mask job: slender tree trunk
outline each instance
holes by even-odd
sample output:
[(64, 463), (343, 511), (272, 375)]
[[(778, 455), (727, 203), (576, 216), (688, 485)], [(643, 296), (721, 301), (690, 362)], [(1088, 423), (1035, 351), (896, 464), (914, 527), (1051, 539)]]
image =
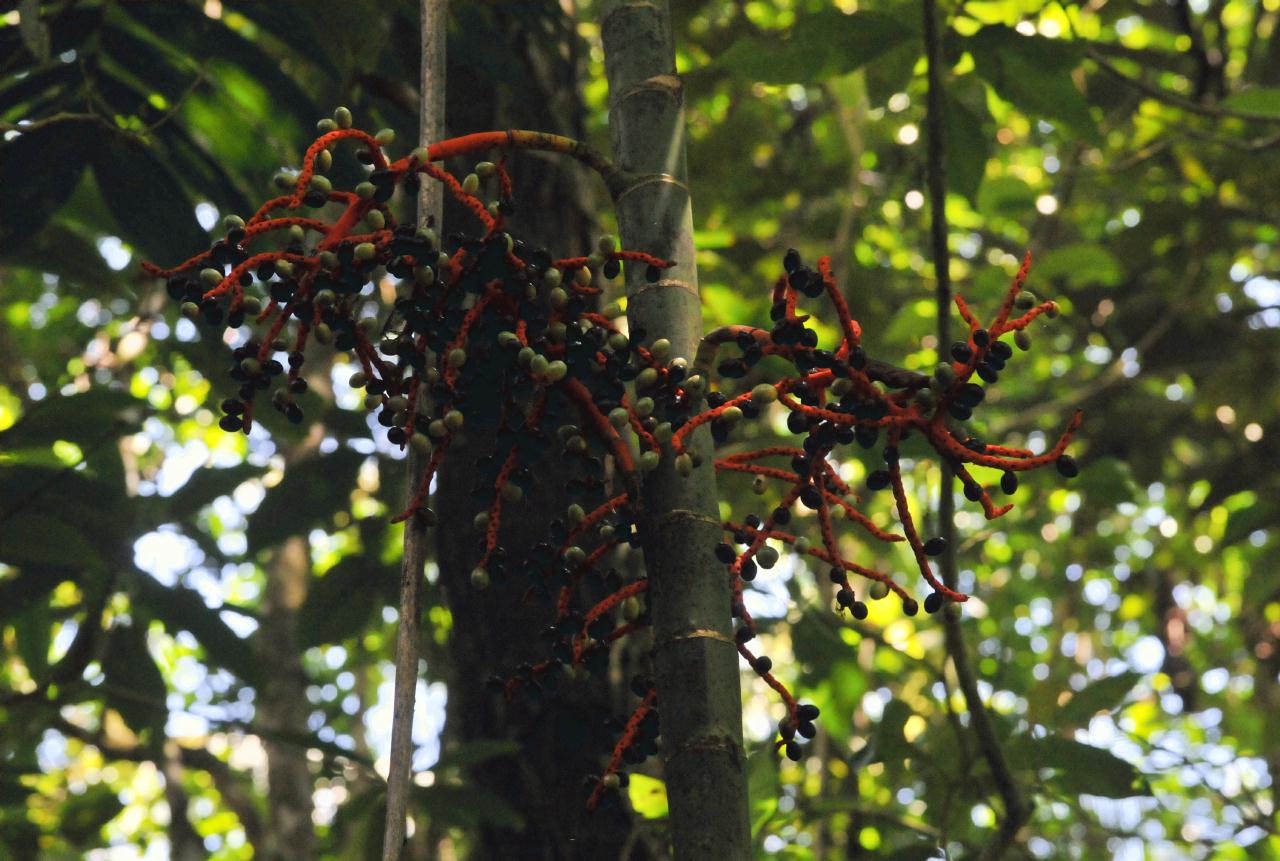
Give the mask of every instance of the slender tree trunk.
[[(256, 638), (256, 648), (271, 671), (270, 681), (257, 689), (256, 722), (269, 731), (301, 736), (308, 733), (307, 719), (309, 707), (305, 694), (306, 680), (297, 639), (297, 613), (306, 595), (310, 568), (309, 549), (306, 537), (296, 536), (287, 539), (274, 553), (267, 567), (261, 622)], [(273, 740), (270, 734), (264, 742), (268, 765), (268, 783), (266, 845), (260, 853), (266, 861), (309, 861), (316, 856), (312, 817), (313, 780), (304, 748), (296, 744)]]
[[(653, 612), (654, 656), (674, 852), (677, 861), (746, 861), (751, 854), (742, 735), (738, 657), (732, 631), (730, 579), (713, 551), (721, 536), (710, 434), (705, 426), (693, 435), (692, 450), (702, 461), (690, 477), (678, 476), (669, 453), (645, 481), (642, 530)], [(636, 267), (627, 268), (628, 317), (633, 337), (648, 343), (660, 337), (670, 340), (673, 356), (692, 360), (701, 337), (701, 308), (698, 292), (691, 208), (687, 182), (682, 84), (676, 73), (668, 2), (604, 1), (600, 20), (610, 95), (610, 130), (615, 161), (636, 177), (614, 194), (622, 245), (676, 262), (652, 285)]]
[[(429, 543), (426, 518), (416, 514), (405, 521), (396, 648), (392, 731), (382, 861), (397, 861), (405, 842), (413, 750), (412, 731), (420, 649), (423, 579)], [(419, 145), (427, 146), (443, 137), (444, 124), (445, 68), (447, 21), (447, 0), (420, 0), (420, 42), (421, 52)], [(419, 225), (442, 223), (443, 194), (437, 182), (423, 182), (418, 203)], [(427, 461), (410, 447), (406, 463), (407, 497), (413, 500)]]

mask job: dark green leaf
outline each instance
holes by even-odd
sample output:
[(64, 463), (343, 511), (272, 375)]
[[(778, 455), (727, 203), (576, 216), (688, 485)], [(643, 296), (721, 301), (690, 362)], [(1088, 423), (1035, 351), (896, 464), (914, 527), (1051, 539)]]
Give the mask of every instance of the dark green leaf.
[(206, 506), (212, 503), (219, 497), (231, 494), (240, 484), (262, 475), (264, 469), (246, 462), (227, 468), (204, 468), (197, 470), (179, 490), (162, 500), (166, 517), (176, 522), (189, 522)]
[(1055, 772), (1049, 779), (1059, 791), (1069, 794), (1087, 794), (1113, 798), (1121, 798), (1149, 794), (1140, 774), (1134, 766), (1108, 751), (1058, 736), (1035, 738), (1023, 736), (1012, 741), (1005, 747), (1010, 763), (1015, 768), (1039, 770), (1050, 769)]
[(308, 593), (299, 613), (299, 641), (303, 648), (329, 643), (338, 643), (362, 631), (376, 608), (381, 606), (387, 594), (386, 580), (397, 581), (395, 571), (390, 566), (380, 565), (366, 554), (346, 557), (320, 577), (312, 579)]
[(880, 12), (862, 11), (847, 16), (834, 7), (799, 17), (796, 25), (785, 38), (773, 33), (737, 40), (714, 61), (717, 67), (749, 80), (778, 84), (800, 82), (811, 83), (833, 75), (854, 71), (915, 37), (914, 31), (892, 15)]
[(27, 566), (8, 578), (0, 581), (0, 623), (14, 618), (45, 601), (47, 596), (66, 578), (58, 573), (35, 566)]
[(101, 299), (113, 296), (133, 296), (133, 292), (107, 265), (90, 238), (64, 223), (52, 220), (40, 231), (23, 242), (9, 247), (0, 247), (0, 258), (8, 264), (26, 267), (59, 276), (59, 292), (80, 297)]
[(1222, 102), (1222, 106), (1233, 110), (1275, 117), (1280, 115), (1280, 87), (1254, 87), (1231, 95)]
[[(1025, 217), (1034, 212), (1035, 192), (1025, 181), (1012, 176), (997, 176), (983, 182), (979, 190), (977, 204), (983, 214), (1019, 219)], [(992, 276), (1004, 281), (1003, 277), (998, 275)]]
[(46, 445), (56, 440), (68, 440), (84, 449), (103, 445), (138, 428), (149, 410), (147, 404), (122, 390), (96, 388), (82, 394), (52, 397), (38, 403), (12, 427), (0, 434), (0, 449), (13, 449)]
[(1137, 672), (1124, 672), (1117, 675), (1104, 678), (1092, 683), (1073, 695), (1071, 699), (1058, 711), (1057, 722), (1061, 725), (1068, 725), (1086, 722), (1097, 712), (1114, 708), (1132, 689), (1143, 676)]
[(412, 786), (414, 804), (436, 823), (447, 828), (473, 828), (482, 824), (512, 830), (519, 830), (523, 825), (523, 819), (510, 805), (498, 796), (476, 787), (441, 784), (426, 787)]
[(153, 737), (162, 730), (167, 714), (166, 702), (167, 686), (147, 646), (145, 629), (139, 625), (113, 627), (109, 637), (103, 667), (107, 685), (106, 696), (107, 703), (119, 712), (131, 729), (139, 733), (148, 729), (153, 730)]
[(119, 799), (115, 790), (105, 782), (90, 786), (82, 793), (69, 795), (61, 810), (61, 819), (58, 826), (59, 835), (74, 845), (90, 848), (101, 847), (100, 830), (124, 809), (124, 805)]
[(1042, 119), (1067, 126), (1071, 131), (1093, 143), (1100, 143), (1101, 139), (1084, 97), (1072, 78), (1072, 73), (1083, 57), (1077, 47), (1068, 41), (1037, 36), (1023, 36), (1005, 25), (985, 26), (969, 40), (969, 49), (974, 59), (977, 72), (1000, 96), (1033, 119)]
[(210, 661), (227, 669), (246, 681), (258, 679), (258, 663), (249, 642), (238, 636), (222, 619), (218, 611), (209, 607), (196, 591), (181, 586), (167, 587), (143, 572), (136, 572), (133, 578), (135, 600), (144, 607), (171, 632), (186, 630), (200, 643)]
[(28, 563), (84, 568), (100, 566), (103, 562), (98, 549), (83, 536), (82, 532), (69, 524), (30, 511), (19, 511), (0, 520), (0, 562), (19, 566)]
[(127, 241), (157, 261), (180, 261), (208, 246), (208, 236), (196, 220), (193, 204), (167, 164), (152, 151), (151, 147), (135, 137), (123, 135), (107, 135), (94, 150), (94, 172), (104, 199)]
[(992, 149), (991, 139), (984, 129), (985, 105), (980, 115), (958, 99), (948, 99), (945, 104), (945, 137), (947, 186), (949, 190), (964, 196), (972, 203), (976, 203), (978, 192), (984, 178), (986, 165)]
[(365, 457), (347, 448), (341, 448), (330, 454), (316, 457), (290, 466), (280, 484), (268, 490), (262, 504), (251, 518), (246, 534), (249, 551), (254, 552), (281, 542), (289, 536), (302, 533), (317, 523), (327, 521), (337, 510), (345, 510), (359, 465)]
[[(76, 119), (51, 121), (0, 144), (0, 187), (5, 191), (0, 197), (0, 248), (13, 248), (42, 228), (48, 220), (69, 198), (79, 182), (84, 166), (102, 137), (102, 126), (94, 121)], [(42, 177), (39, 183), (31, 180), (36, 176)]]
[(1037, 278), (1061, 278), (1070, 289), (1095, 285), (1109, 287), (1118, 285), (1124, 279), (1124, 270), (1120, 263), (1108, 249), (1100, 244), (1086, 243), (1074, 243), (1052, 249), (1035, 260), (1033, 270)]

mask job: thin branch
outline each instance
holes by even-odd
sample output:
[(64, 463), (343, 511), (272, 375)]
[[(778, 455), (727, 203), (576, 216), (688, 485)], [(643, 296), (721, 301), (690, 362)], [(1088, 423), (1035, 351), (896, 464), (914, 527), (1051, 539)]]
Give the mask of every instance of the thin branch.
[(1215, 119), (1231, 118), (1247, 121), (1274, 124), (1280, 123), (1280, 115), (1267, 114), (1241, 110), (1198, 102), (1140, 79), (1131, 77), (1103, 57), (1099, 51), (1084, 42), (1084, 54), (1101, 68), (1125, 84), (1161, 102), (1188, 112)]
[[(945, 351), (950, 341), (951, 288), (947, 239), (944, 121), (945, 113), (941, 42), (938, 31), (936, 0), (923, 0), (925, 54), (927, 58), (926, 175), (931, 207), (931, 237), (936, 281), (938, 351)], [(961, 626), (959, 605), (948, 604), (943, 612), (946, 646), (970, 715), (970, 722), (1005, 807), (1005, 815), (995, 840), (984, 849), (983, 858), (1000, 858), (1030, 816), (1032, 808), (1013, 777), (977, 687), (976, 679), (969, 663)], [(957, 578), (954, 515), (954, 472), (945, 458), (941, 465), (942, 477), (938, 513), (938, 534), (945, 539), (945, 550), (940, 559), (943, 583), (949, 588), (955, 589)]]
[[(406, 819), (412, 780), (412, 732), (421, 634), (422, 584), (428, 547), (427, 518), (424, 513), (415, 513), (405, 522), (396, 649), (392, 737), (389, 761), (386, 816), (382, 857), (384, 861), (398, 861), (406, 844)], [(428, 147), (444, 138), (445, 60), (447, 21), (447, 0), (422, 0), (420, 7), (421, 78), (419, 145)], [(419, 201), (419, 224), (441, 226), (443, 207), (443, 191), (438, 183), (423, 183)], [(406, 465), (407, 479), (406, 496), (412, 506), (427, 465), (427, 460), (410, 447)]]

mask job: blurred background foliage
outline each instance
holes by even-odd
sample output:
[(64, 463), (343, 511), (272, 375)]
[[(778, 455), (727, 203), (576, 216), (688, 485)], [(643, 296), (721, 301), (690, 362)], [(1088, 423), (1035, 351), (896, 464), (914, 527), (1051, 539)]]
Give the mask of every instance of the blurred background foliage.
[[(403, 492), (399, 455), (372, 439), (340, 358), (308, 404), (312, 428), (273, 422), (248, 439), (216, 429), (226, 346), (202, 340), (137, 261), (177, 262), (205, 246), (223, 214), (249, 214), (280, 168), (297, 164), (318, 119), (341, 102), (365, 128), (393, 127), (405, 147), (416, 137), (417, 3), (19, 2), (0, 15), (0, 783), (0, 858), (358, 858), (379, 851), (399, 530), (386, 524)], [(1093, 1), (979, 0), (944, 4), (950, 242), (958, 291), (981, 309), (993, 308), (1026, 248), (1036, 255), (1030, 287), (1068, 312), (1040, 327), (975, 428), (985, 439), (1043, 447), (1076, 406), (1086, 410), (1075, 483), (1040, 474), (1023, 482), (1013, 513), (988, 524), (962, 501), (958, 517), (967, 637), (1008, 756), (1038, 807), (1011, 855), (1038, 858), (1255, 858), (1280, 856), (1276, 811), (1280, 739), (1269, 726), (1280, 705), (1280, 336), (1280, 3), (1270, 0)], [(674, 24), (688, 107), (690, 169), (707, 325), (763, 321), (784, 250), (830, 255), (873, 355), (925, 370), (937, 361), (924, 179), (920, 4), (883, 0), (678, 2)], [(767, 743), (782, 712), (753, 677), (745, 679), (745, 720), (759, 857), (817, 859), (961, 857), (988, 839), (1000, 808), (932, 618), (903, 618), (895, 601), (874, 602), (864, 623), (837, 617), (810, 573), (786, 563), (756, 581), (748, 602), (781, 675), (822, 708), (821, 733), (802, 763), (780, 762)], [(606, 145), (607, 94), (593, 3), (453, 3), (449, 72), (472, 99), (512, 105), (543, 98), (530, 44), (578, 74), (587, 139)], [(513, 752), (505, 740), (462, 743), (444, 718), (452, 625), (434, 571), (429, 571), (425, 682), (420, 686), (414, 858), (466, 858), (478, 827), (521, 830), (528, 812), (505, 806), (470, 776), (477, 764)], [(663, 858), (662, 776), (653, 763), (632, 783), (632, 857)], [(916, 460), (911, 475), (921, 511), (937, 501), (936, 464)], [(573, 191), (604, 232), (612, 222), (600, 188)], [(895, 549), (851, 545), (849, 554), (910, 571)], [(750, 487), (725, 482), (725, 510), (751, 510)], [(858, 481), (868, 469), (853, 453), (843, 472)], [(773, 435), (765, 425), (733, 444), (755, 445)]]

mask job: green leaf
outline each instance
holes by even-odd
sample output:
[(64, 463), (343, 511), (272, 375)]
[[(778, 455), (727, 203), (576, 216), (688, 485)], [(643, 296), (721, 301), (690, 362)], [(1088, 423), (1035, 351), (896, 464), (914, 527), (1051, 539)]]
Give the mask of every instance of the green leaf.
[(105, 298), (113, 296), (133, 297), (133, 292), (115, 272), (110, 269), (90, 238), (61, 221), (51, 221), (40, 231), (23, 242), (12, 246), (0, 246), (0, 257), (6, 264), (25, 267), (59, 276), (59, 293), (86, 298)]
[(789, 34), (766, 33), (756, 37), (739, 38), (715, 60), (715, 66), (743, 78), (772, 84), (809, 83), (834, 75), (854, 71), (915, 37), (914, 31), (892, 15), (881, 12), (861, 11), (848, 16), (833, 8), (801, 16)]
[(57, 829), (60, 836), (73, 844), (87, 848), (101, 846), (100, 837), (101, 829), (124, 809), (124, 805), (119, 799), (115, 790), (104, 782), (89, 787), (82, 793), (69, 795), (61, 808), (61, 819)]
[(134, 586), (134, 598), (171, 632), (186, 630), (201, 644), (209, 661), (226, 668), (245, 681), (258, 680), (258, 661), (249, 642), (238, 636), (222, 619), (218, 611), (208, 606), (198, 592), (181, 586), (167, 587), (143, 572), (135, 572), (132, 582)]
[(109, 636), (103, 669), (109, 689), (105, 692), (107, 704), (118, 711), (130, 728), (139, 733), (148, 729), (153, 730), (153, 738), (162, 731), (167, 714), (166, 702), (167, 686), (147, 646), (145, 629), (139, 625), (113, 627)]
[(1280, 116), (1280, 88), (1274, 87), (1254, 87), (1231, 95), (1221, 102), (1222, 107), (1237, 111), (1259, 114), (1273, 117)]
[(68, 578), (57, 572), (44, 569), (37, 566), (29, 566), (21, 569), (16, 575), (0, 581), (0, 622), (4, 622), (20, 615), (43, 602), (61, 582)]
[(889, 701), (885, 706), (875, 734), (874, 743), (876, 747), (877, 759), (888, 764), (895, 764), (910, 755), (911, 745), (906, 740), (904, 734), (905, 724), (912, 714), (910, 707), (900, 700), (895, 698)]
[(78, 185), (86, 162), (101, 139), (103, 126), (96, 122), (79, 119), (59, 119), (50, 121), (0, 144), (0, 187), (5, 190), (0, 196), (0, 248), (13, 248), (41, 229), (48, 220), (67, 200)]
[(67, 396), (50, 397), (38, 403), (12, 427), (0, 433), (0, 449), (16, 449), (48, 445), (58, 439), (71, 441), (83, 449), (102, 445), (111, 438), (125, 435), (139, 428), (149, 409), (146, 403), (121, 390), (95, 387), (84, 393)]
[(645, 819), (665, 819), (669, 814), (668, 798), (665, 785), (663, 781), (639, 773), (629, 775), (628, 796), (635, 812)]
[(52, 613), (48, 604), (40, 603), (32, 606), (13, 621), (18, 654), (22, 659), (30, 676), (39, 683), (46, 678), (49, 667), (49, 651), (52, 634)]
[(1097, 712), (1111, 709), (1118, 705), (1143, 676), (1136, 672), (1123, 672), (1116, 675), (1104, 678), (1092, 683), (1073, 695), (1069, 701), (1057, 711), (1056, 721), (1060, 726), (1086, 722)]
[(1036, 193), (1024, 180), (1011, 176), (997, 176), (983, 182), (977, 196), (977, 205), (982, 214), (1020, 219), (1034, 211)]
[(946, 172), (948, 189), (965, 197), (972, 203), (976, 204), (978, 192), (984, 178), (986, 165), (992, 150), (991, 139), (984, 129), (984, 119), (988, 117), (984, 106), (980, 115), (958, 99), (950, 98), (945, 103), (945, 114)]
[(413, 786), (412, 790), (414, 803), (437, 824), (447, 828), (474, 828), (482, 824), (516, 831), (523, 827), (523, 818), (507, 802), (490, 792), (471, 786), (437, 784), (429, 787)]
[(338, 643), (361, 632), (366, 626), (375, 609), (385, 602), (388, 580), (399, 582), (395, 570), (390, 566), (378, 564), (370, 554), (359, 554), (345, 557), (322, 576), (312, 579), (307, 595), (299, 612), (298, 629), (299, 643), (304, 648), (330, 643)]
[(34, 512), (21, 511), (0, 519), (0, 562), (16, 565), (27, 563), (83, 568), (101, 566), (102, 559), (96, 547), (85, 538), (82, 532), (71, 525)]
[(1055, 772), (1049, 779), (1052, 785), (1065, 794), (1088, 794), (1111, 798), (1122, 798), (1150, 794), (1141, 775), (1133, 765), (1117, 757), (1109, 751), (1057, 736), (1034, 738), (1023, 736), (1011, 741), (1005, 749), (1010, 763), (1015, 768), (1039, 770), (1049, 769)]
[(128, 242), (156, 261), (180, 261), (208, 246), (209, 237), (196, 220), (193, 204), (165, 161), (159, 158), (149, 145), (132, 136), (116, 134), (106, 136), (94, 150), (94, 171), (103, 199)]
[(438, 772), (450, 769), (465, 770), (475, 765), (498, 758), (518, 755), (521, 750), (521, 744), (515, 740), (497, 739), (479, 739), (458, 744), (442, 754), (432, 770)]
[(227, 468), (205, 467), (194, 472), (185, 484), (170, 496), (161, 500), (166, 517), (175, 522), (190, 522), (206, 506), (213, 503), (219, 497), (229, 495), (244, 482), (261, 476), (265, 469), (249, 463), (241, 463)]
[(251, 516), (246, 535), (249, 551), (254, 552), (279, 543), (289, 536), (303, 533), (317, 523), (328, 520), (335, 512), (346, 508), (356, 473), (365, 457), (350, 449), (340, 448), (330, 454), (316, 457), (290, 466), (280, 484), (268, 491), (259, 509)]
[(1004, 99), (1031, 118), (1059, 123), (1094, 144), (1101, 144), (1101, 139), (1084, 97), (1072, 78), (1072, 73), (1083, 57), (1077, 47), (1069, 41), (1038, 36), (1023, 36), (1013, 29), (1002, 25), (985, 26), (968, 40), (968, 48), (974, 59), (977, 73)]
[(1124, 269), (1112, 253), (1102, 245), (1090, 243), (1074, 243), (1049, 250), (1034, 261), (1033, 270), (1035, 277), (1044, 279), (1061, 278), (1069, 288), (1076, 288), (1092, 286), (1114, 287), (1124, 280)]

